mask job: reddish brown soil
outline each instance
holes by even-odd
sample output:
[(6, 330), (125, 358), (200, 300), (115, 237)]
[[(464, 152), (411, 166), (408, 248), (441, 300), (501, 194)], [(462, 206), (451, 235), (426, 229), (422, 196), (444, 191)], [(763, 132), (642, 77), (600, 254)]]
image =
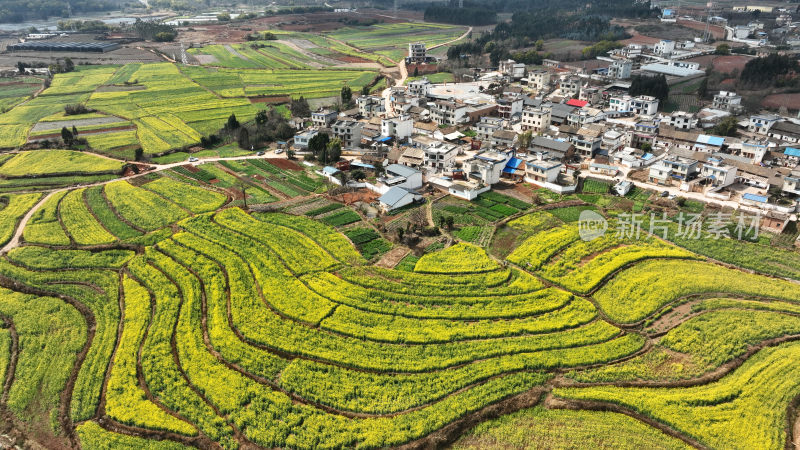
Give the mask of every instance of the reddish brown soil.
[(180, 166), (182, 167), (190, 172), (195, 173), (199, 172), (201, 169), (195, 166), (190, 164), (185, 164), (187, 165)]
[(291, 170), (300, 171), (305, 170), (295, 162), (287, 159), (279, 158), (270, 158), (265, 160), (275, 166), (281, 169), (287, 170)]
[[(317, 13), (282, 15), (271, 17), (266, 17), (248, 21), (228, 24), (219, 24), (197, 25), (181, 29), (179, 40), (188, 43), (215, 43), (219, 44), (243, 42), (248, 34), (258, 31), (273, 29), (289, 31), (311, 32), (332, 31), (346, 26), (342, 20), (346, 18), (353, 18), (353, 14), (326, 12), (317, 12)], [(387, 23), (395, 23), (406, 22), (410, 20), (419, 20), (423, 18), (421, 12), (399, 11), (397, 18), (389, 17), (390, 12), (378, 10), (359, 9), (357, 18), (363, 20), (373, 19)]]
[(348, 205), (358, 202), (372, 203), (376, 201), (379, 197), (376, 193), (367, 189), (361, 189), (354, 192), (339, 194), (335, 195), (335, 200), (344, 203)]
[(787, 93), (785, 94), (774, 94), (766, 96), (761, 103), (763, 107), (777, 109), (784, 105), (791, 110), (800, 110), (800, 93), (791, 94)]
[[(689, 28), (700, 31), (705, 31), (706, 24), (701, 22), (686, 20), (681, 20), (679, 19), (677, 23), (684, 27)], [(714, 38), (718, 40), (724, 39), (725, 35), (725, 31), (724, 27), (719, 26), (715, 25), (710, 25), (709, 30)]]
[(713, 60), (713, 69), (718, 72), (725, 73), (730, 73), (736, 70), (741, 71), (745, 65), (752, 57), (741, 55), (729, 55), (727, 56), (719, 56)]
[(348, 63), (368, 63), (373, 62), (363, 58), (347, 55), (337, 53), (329, 56), (336, 58), (334, 59), (339, 60)]

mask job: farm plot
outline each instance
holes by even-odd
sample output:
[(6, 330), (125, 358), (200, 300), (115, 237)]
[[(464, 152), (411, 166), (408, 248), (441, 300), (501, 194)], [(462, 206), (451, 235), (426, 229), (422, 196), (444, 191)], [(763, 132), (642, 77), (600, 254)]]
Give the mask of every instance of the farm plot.
[(334, 38), (347, 43), (359, 49), (373, 51), (380, 54), (391, 55), (395, 61), (404, 56), (409, 42), (424, 42), (429, 47), (447, 42), (457, 38), (466, 30), (462, 27), (438, 24), (424, 23), (395, 23), (393, 24), (379, 24), (366, 27), (338, 29), (328, 35)]
[(61, 174), (100, 174), (104, 173), (117, 174), (122, 171), (124, 163), (96, 156), (91, 154), (67, 150), (43, 150), (41, 151), (28, 151), (19, 153), (0, 167), (0, 175), (7, 177), (14, 177), (49, 176)]
[[(800, 392), (796, 378), (799, 344), (773, 342), (800, 333), (798, 284), (701, 261), (694, 253), (662, 241), (634, 241), (608, 236), (584, 243), (573, 220), (580, 208), (540, 211), (518, 217), (505, 227), (519, 232), (524, 243), (503, 260), (470, 243), (432, 244), (423, 257), (410, 255), (394, 270), (371, 265), (384, 249), (381, 235), (345, 206), (311, 195), (284, 207), (296, 215), (275, 212), (249, 213), (226, 202), (242, 184), (274, 178), (299, 191), (312, 192), (316, 184), (303, 171), (261, 160), (204, 164), (50, 195), (27, 225), (22, 246), (0, 256), (0, 279), (14, 290), (43, 293), (40, 297), (0, 288), (0, 380), (14, 355), (19, 357), (7, 406), (18, 421), (63, 448), (73, 438), (86, 448), (291, 447), (383, 448), (408, 444), (423, 445), (445, 426), (462, 427), (485, 420), (487, 412), (535, 408), (481, 427), (457, 445), (469, 445), (470, 438), (491, 447), (525, 442), (543, 446), (576, 447), (596, 442), (622, 448), (683, 448), (678, 440), (664, 436), (652, 424), (668, 425), (684, 439), (712, 447), (774, 448), (786, 443), (787, 406)], [(726, 375), (689, 388), (594, 385), (595, 381), (662, 379), (636, 369), (678, 360), (692, 367), (684, 371), (656, 367), (667, 381), (679, 372), (689, 378), (716, 367)], [(657, 338), (646, 325), (618, 325), (645, 319), (666, 304), (688, 298), (685, 315)], [(545, 409), (555, 405), (584, 408), (583, 400), (625, 406), (635, 416)], [(524, 211), (530, 206), (506, 196), (483, 196), (486, 209)], [(504, 420), (521, 433), (508, 437)], [(755, 354), (740, 367), (741, 356)]]
[(762, 350), (734, 372), (718, 381), (700, 386), (685, 388), (635, 388), (595, 387), (583, 389), (569, 388), (555, 390), (554, 395), (572, 399), (604, 401), (625, 406), (664, 423), (696, 439), (704, 445), (714, 448), (781, 448), (785, 442), (786, 406), (800, 391), (797, 378), (789, 375), (797, 371), (799, 343), (792, 343)]

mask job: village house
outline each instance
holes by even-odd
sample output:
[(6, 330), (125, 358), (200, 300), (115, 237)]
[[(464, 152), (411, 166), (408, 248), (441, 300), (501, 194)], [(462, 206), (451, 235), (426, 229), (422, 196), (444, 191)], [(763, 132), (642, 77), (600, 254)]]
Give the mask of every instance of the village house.
[(551, 119), (551, 113), (549, 108), (543, 107), (537, 108), (527, 108), (523, 109), (521, 123), (521, 127), (524, 132), (530, 130), (536, 133), (540, 133), (545, 131), (549, 128)]
[(320, 110), (312, 112), (311, 119), (312, 117), (312, 122), (315, 127), (327, 127), (331, 125), (338, 117), (338, 113), (335, 111), (327, 109), (320, 109)]

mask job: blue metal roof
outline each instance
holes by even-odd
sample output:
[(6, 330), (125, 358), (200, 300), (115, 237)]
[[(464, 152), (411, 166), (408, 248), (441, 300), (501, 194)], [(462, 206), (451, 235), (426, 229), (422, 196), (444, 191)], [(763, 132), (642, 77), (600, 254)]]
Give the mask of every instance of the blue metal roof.
[(385, 136), (387, 137), (380, 137), (378, 140), (377, 138), (377, 142), (384, 142), (388, 141), (392, 139), (390, 136)]
[(334, 167), (330, 166), (325, 166), (324, 168), (323, 166), (322, 172), (329, 175), (333, 175), (339, 172), (339, 170)]
[(785, 150), (784, 154), (788, 156), (799, 157), (800, 157), (800, 149), (789, 147), (788, 146)]
[(767, 203), (767, 197), (750, 193), (745, 193), (743, 196), (744, 199), (753, 201), (761, 203)]
[(513, 174), (515, 173), (517, 169), (515, 168), (506, 166), (503, 170), (503, 173)]
[(506, 167), (506, 169), (511, 168), (511, 169), (515, 169), (519, 167), (519, 166), (522, 162), (523, 161), (515, 157), (513, 157), (507, 162)]
[(716, 146), (722, 146), (724, 143), (724, 138), (722, 137), (706, 135), (700, 134), (696, 141), (698, 143), (711, 145)]

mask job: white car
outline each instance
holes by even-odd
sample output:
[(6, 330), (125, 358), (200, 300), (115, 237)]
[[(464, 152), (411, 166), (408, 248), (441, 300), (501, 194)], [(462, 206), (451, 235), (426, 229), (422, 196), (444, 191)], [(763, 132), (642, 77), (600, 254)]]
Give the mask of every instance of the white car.
[(277, 149), (276, 151), (275, 149), (275, 154), (279, 154), (283, 153), (283, 150), (281, 149)]
[(196, 157), (189, 157), (188, 160), (190, 162), (196, 162), (200, 160)]

